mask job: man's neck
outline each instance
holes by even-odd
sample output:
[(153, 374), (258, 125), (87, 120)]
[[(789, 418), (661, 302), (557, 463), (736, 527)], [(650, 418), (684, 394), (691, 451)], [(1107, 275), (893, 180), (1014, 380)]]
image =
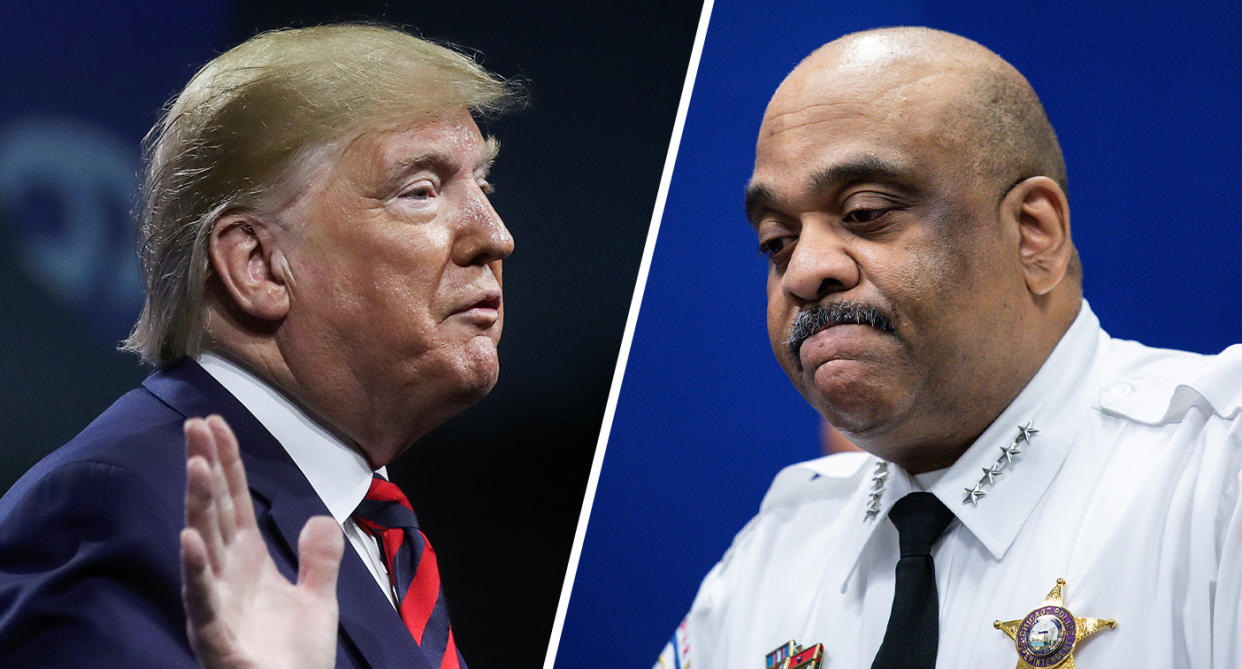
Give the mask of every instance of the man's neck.
[(954, 402), (945, 402), (933, 418), (918, 425), (901, 424), (888, 433), (863, 435), (856, 442), (861, 448), (898, 465), (911, 474), (921, 474), (951, 467), (1022, 393), (1052, 357), (1082, 313), (1082, 300), (1080, 296), (1042, 315), (1043, 322), (1037, 330), (1042, 333), (1028, 349), (1031, 353), (1015, 362), (1009, 373), (993, 380), (992, 384), (973, 395), (955, 398)]

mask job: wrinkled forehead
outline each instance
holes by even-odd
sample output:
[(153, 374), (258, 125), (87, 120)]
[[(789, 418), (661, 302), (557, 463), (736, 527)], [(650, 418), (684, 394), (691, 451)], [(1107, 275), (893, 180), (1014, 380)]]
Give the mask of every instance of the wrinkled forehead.
[(469, 112), (464, 109), (455, 109), (434, 114), (375, 122), (357, 128), (342, 136), (348, 144), (343, 153), (360, 152), (382, 163), (408, 160), (410, 155), (428, 152), (451, 155), (465, 163), (476, 163), (488, 160), (494, 148), (489, 140), (484, 139), (478, 126)]
[(818, 51), (797, 67), (780, 85), (765, 110), (761, 136), (805, 123), (817, 116), (864, 114), (879, 119), (892, 115), (919, 117), (936, 117), (967, 93), (967, 78), (964, 72), (952, 64), (917, 58), (873, 55), (865, 57), (850, 54), (822, 56)]
[(916, 152), (920, 148), (942, 146), (957, 103), (966, 95), (966, 81), (959, 70), (923, 60), (894, 56), (890, 51), (882, 53), (816, 53), (803, 62), (784, 81), (770, 100), (759, 130), (756, 148), (756, 173), (762, 171), (765, 165), (774, 170), (788, 170), (815, 156), (824, 158), (838, 150), (899, 151)]
[(290, 205), (304, 194), (325, 189), (332, 183), (350, 183), (363, 186), (378, 184), (418, 167), (434, 166), (443, 171), (462, 170), (486, 174), (499, 150), (499, 143), (492, 138), (483, 136), (469, 112), (465, 108), (398, 119), (373, 120), (344, 130), (329, 140), (308, 148), (292, 164), (277, 189), (284, 206)]

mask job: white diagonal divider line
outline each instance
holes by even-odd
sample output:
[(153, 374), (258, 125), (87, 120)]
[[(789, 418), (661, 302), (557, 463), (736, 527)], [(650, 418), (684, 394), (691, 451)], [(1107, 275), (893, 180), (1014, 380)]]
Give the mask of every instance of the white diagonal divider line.
[(545, 658), (544, 669), (553, 669), (590, 515), (628, 357), (671, 180), (714, 0), (704, 0), (663, 171), (661, 180), (637, 277), (615, 370), (581, 510)]

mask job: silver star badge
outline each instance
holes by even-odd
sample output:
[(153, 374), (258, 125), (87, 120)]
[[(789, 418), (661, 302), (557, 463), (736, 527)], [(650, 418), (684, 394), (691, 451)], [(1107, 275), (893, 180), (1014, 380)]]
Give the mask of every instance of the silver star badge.
[(875, 472), (872, 478), (872, 488), (868, 495), (868, 499), (867, 506), (865, 510), (865, 520), (870, 520), (878, 515), (880, 508), (880, 500), (883, 495), (886, 485), (886, 480), (888, 476), (887, 462), (881, 461), (877, 463)]
[(1016, 441), (1013, 445), (1006, 447), (1001, 447), (1006, 463), (1012, 463), (1013, 459), (1013, 456), (1020, 454), (1022, 452)]
[(963, 503), (969, 503), (973, 505), (977, 505), (977, 501), (988, 494), (976, 485), (974, 488), (965, 488), (966, 494)]
[(1001, 454), (991, 466), (981, 468), (983, 473), (977, 484), (972, 488), (964, 488), (966, 493), (962, 504), (977, 505), (978, 500), (987, 494), (984, 490), (985, 487), (995, 485), (996, 479), (1003, 474), (1006, 466), (1013, 463), (1014, 456), (1022, 454), (1021, 443), (1031, 443), (1031, 437), (1038, 432), (1030, 421), (1024, 426), (1018, 426), (1018, 433), (1009, 445), (1001, 447)]

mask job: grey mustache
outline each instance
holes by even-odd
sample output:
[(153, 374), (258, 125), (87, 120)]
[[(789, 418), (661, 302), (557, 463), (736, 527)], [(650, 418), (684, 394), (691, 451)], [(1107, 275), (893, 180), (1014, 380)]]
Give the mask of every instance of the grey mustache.
[(855, 301), (843, 301), (824, 304), (813, 304), (803, 308), (792, 323), (786, 343), (791, 359), (800, 366), (800, 348), (807, 338), (828, 327), (844, 324), (867, 325), (885, 333), (895, 333), (895, 316), (890, 316), (878, 307)]

